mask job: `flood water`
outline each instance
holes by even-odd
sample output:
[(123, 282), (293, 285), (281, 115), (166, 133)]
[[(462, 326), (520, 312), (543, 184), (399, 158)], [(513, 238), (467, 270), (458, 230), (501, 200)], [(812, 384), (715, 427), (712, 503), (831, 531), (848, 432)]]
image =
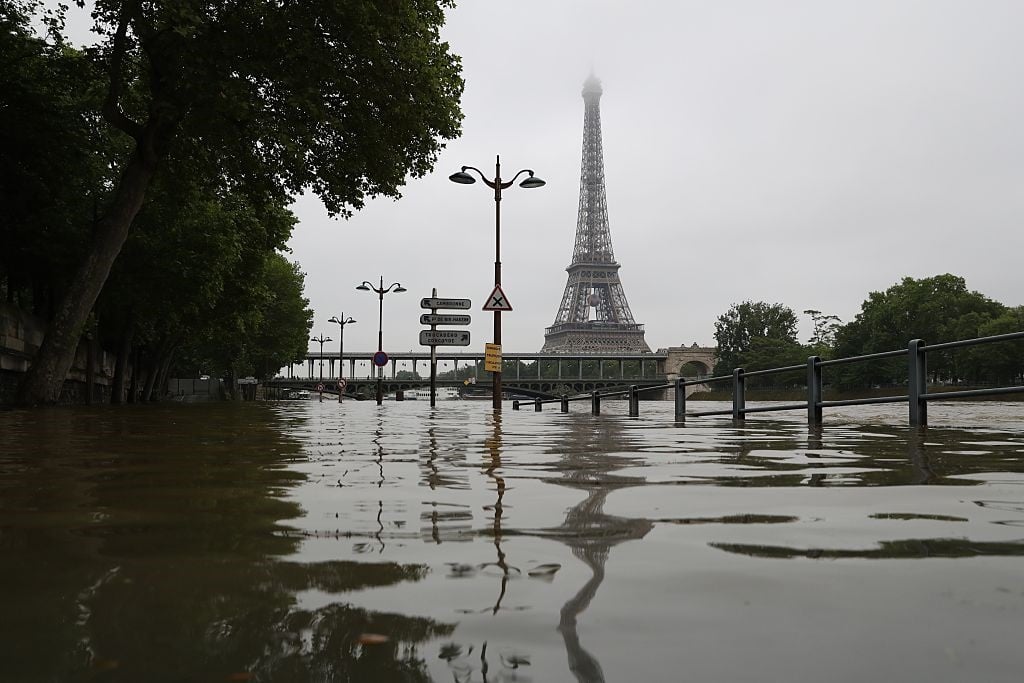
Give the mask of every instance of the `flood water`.
[(313, 402), (132, 406), (0, 413), (0, 678), (4, 681), (947, 681), (1020, 681), (1024, 658), (1024, 403), (933, 404), (927, 430), (906, 428), (905, 407), (885, 406), (826, 411), (826, 425), (812, 432), (799, 415), (752, 416), (743, 427), (715, 417), (672, 424), (670, 403), (642, 403), (640, 418), (628, 418), (625, 403), (606, 402), (597, 418), (581, 402), (567, 415), (552, 407), (493, 415), (488, 401), (422, 402)]

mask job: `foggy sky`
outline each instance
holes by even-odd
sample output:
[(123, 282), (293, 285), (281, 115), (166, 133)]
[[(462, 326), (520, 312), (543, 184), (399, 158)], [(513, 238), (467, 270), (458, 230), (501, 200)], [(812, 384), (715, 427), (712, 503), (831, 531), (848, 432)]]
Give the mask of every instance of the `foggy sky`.
[[(449, 14), (444, 36), (464, 61), (463, 135), (444, 150), (433, 173), (406, 186), (402, 200), (374, 200), (347, 222), (329, 219), (316, 198), (304, 197), (293, 207), (301, 221), (289, 244), (306, 275), (306, 292), (316, 313), (312, 333), (337, 337), (338, 327), (326, 320), (343, 312), (360, 320), (345, 329), (345, 350), (376, 349), (377, 297), (353, 288), (363, 280), (400, 281), (410, 292), (384, 296), (384, 350), (418, 350), (419, 300), (437, 286), (440, 296), (473, 298), (472, 351), (491, 339), (491, 315), (478, 310), (493, 284), (494, 194), (481, 183), (461, 187), (446, 178), (464, 164), (492, 173), (497, 153), (506, 179), (520, 168), (531, 168), (548, 183), (541, 189), (505, 191), (502, 203), (503, 289), (516, 310), (502, 317), (506, 352), (537, 351), (560, 303), (572, 254), (578, 206), (583, 116), (582, 83), (592, 69), (603, 85), (601, 109), (611, 235), (626, 296), (651, 348), (713, 342), (713, 322), (731, 305), (747, 299), (783, 303), (798, 312), (811, 308), (851, 321), (870, 291), (884, 290), (905, 276), (925, 277), (948, 272), (964, 276), (970, 288), (1009, 305), (1022, 304), (1024, 137), (1024, 2), (916, 0), (852, 1), (669, 1), (520, 0), (512, 4), (465, 0)], [(801, 342), (810, 330), (802, 314)]]

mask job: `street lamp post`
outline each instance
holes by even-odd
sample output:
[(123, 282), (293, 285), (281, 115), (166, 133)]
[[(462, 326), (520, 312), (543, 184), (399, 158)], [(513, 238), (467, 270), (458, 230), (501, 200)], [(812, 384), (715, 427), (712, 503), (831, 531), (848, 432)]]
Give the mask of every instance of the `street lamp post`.
[(320, 373), (318, 386), (319, 390), (319, 399), (322, 403), (323, 398), (323, 394), (322, 390), (323, 386), (323, 346), (325, 342), (333, 341), (328, 337), (326, 337), (322, 334), (317, 337), (312, 337), (310, 341), (318, 342), (320, 346), (320, 356), (319, 360), (320, 368)]
[[(384, 294), (394, 291), (396, 293), (408, 291), (399, 283), (395, 282), (385, 288), (383, 284), (383, 278), (381, 275), (379, 287), (374, 287), (369, 281), (364, 281), (356, 287), (357, 290), (366, 291), (372, 291), (377, 293), (379, 297), (378, 353), (379, 354), (383, 353), (382, 342), (382, 322), (383, 300)], [(383, 369), (383, 365), (378, 365), (376, 398), (378, 406), (382, 404), (383, 398), (382, 377)], [(374, 363), (376, 366), (376, 359)]]
[[(517, 172), (510, 181), (503, 182), (500, 175), (500, 156), (496, 156), (496, 160), (494, 180), (490, 180), (479, 169), (469, 166), (462, 166), (461, 171), (448, 176), (451, 181), (460, 184), (473, 184), (477, 180), (466, 171), (474, 171), (486, 185), (494, 190), (495, 208), (495, 256), (494, 271), (495, 287), (501, 286), (500, 236), (500, 205), (502, 190), (511, 187), (520, 175), (527, 174), (526, 178), (518, 186), (528, 189), (544, 186), (546, 182), (535, 176), (533, 171), (529, 169), (524, 169)], [(493, 392), (492, 400), (493, 410), (501, 411), (502, 383), (502, 375), (500, 367), (497, 371), (492, 372)], [(493, 343), (500, 346), (501, 342), (501, 311), (494, 310), (494, 320)]]
[(333, 341), (328, 337), (324, 337), (322, 333), (319, 337), (312, 337), (310, 341), (318, 342), (320, 346), (320, 375), (319, 380), (322, 384), (323, 378), (323, 346), (325, 342)]
[(343, 312), (342, 315), (330, 318), (328, 322), (336, 323), (340, 325), (339, 346), (339, 384), (338, 388), (339, 396), (339, 404), (342, 400), (342, 395), (344, 391), (340, 385), (343, 378), (343, 350), (344, 344), (343, 340), (344, 334), (344, 328), (346, 324), (358, 322), (350, 317), (346, 318)]

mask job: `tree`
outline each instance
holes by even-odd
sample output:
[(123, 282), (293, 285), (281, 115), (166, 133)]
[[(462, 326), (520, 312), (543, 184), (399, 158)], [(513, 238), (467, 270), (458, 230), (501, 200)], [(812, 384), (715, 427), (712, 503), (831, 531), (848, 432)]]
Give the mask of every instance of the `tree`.
[[(836, 354), (843, 357), (903, 349), (911, 339), (922, 339), (926, 342), (936, 343), (979, 336), (979, 332), (987, 321), (1002, 314), (1005, 309), (1003, 305), (967, 288), (964, 278), (948, 274), (920, 279), (906, 278), (882, 292), (871, 292), (853, 321), (839, 329), (836, 336)], [(897, 383), (906, 379), (907, 363), (903, 358), (885, 362), (859, 363), (844, 367), (840, 374), (844, 384), (872, 383)], [(955, 357), (948, 353), (929, 354), (928, 365), (933, 377), (942, 376), (954, 377), (958, 372)]]
[(187, 0), (97, 0), (92, 14), (103, 43), (89, 51), (107, 76), (101, 111), (105, 122), (128, 137), (131, 151), (118, 162), (119, 178), (95, 227), (83, 260), (55, 311), (42, 346), (20, 388), (19, 400), (28, 404), (56, 401), (72, 360), (79, 336), (163, 161), (171, 155), (193, 166), (193, 173), (215, 187), (278, 204), (309, 187), (333, 215), (348, 216), (372, 195), (397, 196), (406, 176), (420, 177), (432, 167), (443, 142), (459, 134), (460, 63), (438, 35), (450, 0), (397, 0), (385, 3), (330, 3), (254, 1), (243, 3), (203, 3)]
[(69, 279), (90, 236), (96, 206), (103, 205), (112, 179), (107, 161), (116, 146), (100, 125), (95, 112), (101, 100), (96, 94), (100, 74), (83, 54), (58, 43), (49, 43), (33, 35), (31, 26), (34, 3), (0, 0), (0, 91), (3, 102), (0, 111), (0, 190), (5, 206), (0, 216), (0, 281), (6, 300), (45, 318), (50, 316)]
[[(715, 369), (715, 374), (727, 374), (732, 372), (733, 368), (744, 366), (744, 356), (752, 350), (754, 340), (761, 339), (771, 340), (776, 343), (773, 348), (789, 353), (793, 347), (800, 348), (796, 338), (797, 318), (793, 310), (781, 304), (746, 301), (740, 304), (735, 304), (725, 313), (719, 317), (715, 324), (715, 339), (718, 346), (718, 362)], [(760, 362), (767, 362), (762, 354), (757, 357)], [(759, 350), (763, 352), (767, 347), (762, 345)]]
[[(966, 363), (969, 367), (970, 379), (998, 384), (1024, 384), (1024, 341), (1004, 341), (996, 344), (972, 347), (969, 352)], [(1006, 309), (1001, 315), (982, 324), (978, 330), (978, 336), (991, 336), (1024, 331), (1024, 305)]]
[(808, 344), (812, 353), (826, 359), (832, 357), (834, 352), (837, 332), (842, 325), (841, 319), (834, 315), (825, 315), (820, 310), (808, 309), (802, 312), (812, 318), (813, 330)]

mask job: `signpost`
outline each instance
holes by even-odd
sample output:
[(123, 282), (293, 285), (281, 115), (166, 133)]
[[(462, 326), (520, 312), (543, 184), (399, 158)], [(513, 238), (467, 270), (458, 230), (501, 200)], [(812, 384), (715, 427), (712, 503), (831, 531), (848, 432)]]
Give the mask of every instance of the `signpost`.
[(437, 330), (436, 325), (468, 325), (471, 321), (470, 315), (437, 314), (437, 309), (455, 309), (468, 310), (471, 306), (471, 299), (437, 298), (437, 289), (433, 287), (431, 297), (421, 299), (421, 308), (430, 309), (430, 314), (422, 314), (420, 318), (421, 324), (430, 325), (430, 329), (420, 331), (420, 345), (431, 346), (430, 387), (430, 407), (436, 406), (436, 370), (437, 366), (436, 347), (440, 345), (453, 346), (468, 346), (470, 342), (470, 334), (468, 330)]
[(471, 308), (471, 299), (455, 299), (437, 298), (436, 295), (434, 297), (421, 299), (421, 308), (430, 309), (434, 312), (438, 309), (460, 309), (467, 310)]
[(427, 325), (468, 325), (471, 321), (471, 315), (445, 314), (422, 314), (420, 317), (420, 324)]
[(387, 354), (383, 351), (378, 351), (374, 353), (372, 360), (375, 366), (381, 368), (387, 365), (389, 359)]
[(470, 332), (466, 330), (421, 330), (419, 338), (420, 344), (426, 346), (468, 346), (470, 342)]

